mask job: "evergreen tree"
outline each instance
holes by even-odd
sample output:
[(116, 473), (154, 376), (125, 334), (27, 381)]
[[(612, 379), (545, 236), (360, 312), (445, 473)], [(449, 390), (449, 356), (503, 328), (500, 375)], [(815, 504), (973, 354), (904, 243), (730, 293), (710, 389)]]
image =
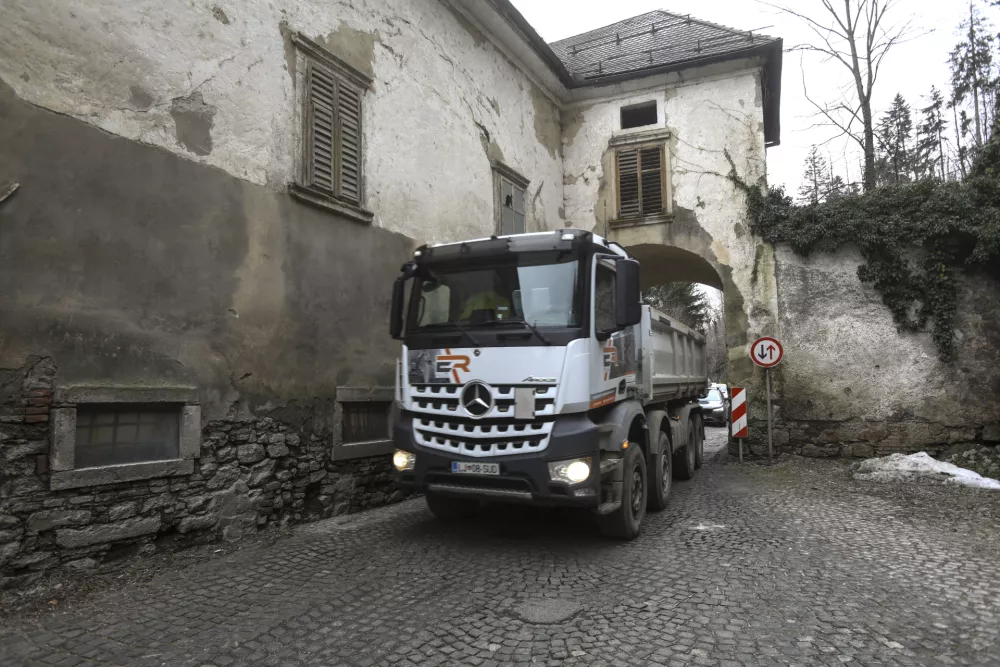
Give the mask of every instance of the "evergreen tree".
[(962, 41), (957, 44), (951, 54), (949, 62), (951, 68), (953, 97), (957, 104), (971, 103), (971, 117), (966, 116), (974, 131), (972, 135), (974, 145), (977, 149), (983, 145), (988, 137), (988, 131), (993, 95), (997, 82), (993, 75), (993, 51), (995, 47), (992, 28), (970, 0), (968, 18), (962, 22), (960, 29)]
[(944, 139), (947, 123), (943, 114), (944, 98), (941, 92), (936, 87), (932, 87), (929, 97), (929, 104), (920, 110), (924, 117), (917, 130), (917, 151), (921, 168), (922, 176), (931, 177), (938, 176), (942, 181), (946, 178)]
[(710, 305), (701, 289), (695, 283), (681, 282), (673, 282), (656, 286), (644, 291), (643, 296), (643, 303), (650, 305), (671, 317), (694, 329), (703, 330), (711, 316)]
[(805, 162), (805, 169), (799, 191), (800, 198), (807, 204), (816, 204), (824, 199), (827, 190), (828, 178), (826, 161), (819, 151), (818, 147), (813, 144)]
[(876, 170), (882, 172), (883, 180), (879, 185), (898, 184), (910, 181), (913, 168), (913, 162), (911, 152), (911, 141), (913, 126), (910, 107), (901, 94), (897, 94), (878, 126), (878, 136), (881, 150), (880, 159), (882, 169), (877, 165)]

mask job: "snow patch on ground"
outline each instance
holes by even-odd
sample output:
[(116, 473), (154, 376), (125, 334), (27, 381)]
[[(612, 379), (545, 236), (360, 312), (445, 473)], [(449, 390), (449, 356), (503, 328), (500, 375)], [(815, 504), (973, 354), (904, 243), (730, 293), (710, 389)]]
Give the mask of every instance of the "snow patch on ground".
[(924, 452), (909, 455), (895, 454), (885, 457), (870, 459), (861, 463), (854, 474), (854, 478), (860, 480), (884, 482), (908, 482), (922, 479), (977, 488), (1000, 490), (1000, 481), (982, 476), (977, 473), (950, 463), (939, 461)]

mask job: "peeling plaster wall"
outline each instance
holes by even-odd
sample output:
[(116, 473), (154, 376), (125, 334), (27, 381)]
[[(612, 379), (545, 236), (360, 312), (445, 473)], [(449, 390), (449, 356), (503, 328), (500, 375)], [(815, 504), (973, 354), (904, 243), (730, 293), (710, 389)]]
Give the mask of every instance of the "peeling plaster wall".
[(484, 235), (494, 228), (492, 173), (487, 153), (528, 177), (528, 231), (559, 227), (562, 185), (558, 107), (466, 18), (441, 0), (328, 2), (196, 1), (184, 5), (116, 0), (75, 3), (39, 0), (0, 6), (0, 77), (25, 101), (84, 121), (116, 135), (167, 149), (189, 159), (220, 168), (241, 179), (279, 191), (294, 179), (299, 165), (299, 96), (295, 84), (295, 62), (288, 35), (297, 30), (376, 79), (364, 102), (367, 207), (376, 214), (375, 224), (420, 240), (439, 241)]
[(890, 313), (872, 287), (859, 282), (856, 268), (864, 262), (856, 248), (801, 257), (786, 247), (777, 248), (777, 275), (781, 333), (787, 357), (776, 372), (782, 397), (777, 410), (782, 422), (780, 441), (814, 454), (849, 454), (865, 456), (901, 451), (911, 452), (981, 439), (983, 427), (1000, 420), (1000, 285), (983, 277), (965, 277), (958, 283), (957, 360), (952, 364), (942, 363), (929, 333), (899, 333)]
[(605, 234), (605, 222), (615, 216), (614, 152), (608, 145), (613, 136), (654, 129), (649, 127), (620, 130), (620, 107), (655, 100), (658, 104), (658, 128), (669, 129), (670, 175), (674, 217), (665, 223), (610, 229), (610, 237), (633, 250), (643, 263), (644, 281), (653, 283), (687, 279), (724, 288), (731, 384), (747, 383), (756, 374), (747, 356), (747, 343), (757, 335), (774, 332), (776, 307), (772, 251), (746, 231), (744, 199), (724, 176), (731, 170), (723, 151), (728, 149), (741, 176), (748, 182), (756, 182), (766, 174), (762, 96), (759, 69), (748, 62), (732, 64), (728, 72), (719, 72), (719, 67), (680, 73), (674, 80), (628, 96), (613, 96), (564, 109), (563, 118), (564, 181), (566, 225)]

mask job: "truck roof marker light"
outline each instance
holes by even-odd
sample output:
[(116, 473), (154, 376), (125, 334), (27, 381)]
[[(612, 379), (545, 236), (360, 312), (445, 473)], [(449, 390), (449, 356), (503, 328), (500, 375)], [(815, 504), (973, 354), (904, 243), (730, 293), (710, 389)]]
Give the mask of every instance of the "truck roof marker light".
[(561, 236), (561, 240), (566, 241), (571, 241), (574, 239), (574, 235), (571, 233), (565, 233)]
[(414, 256), (416, 257), (420, 257), (422, 255), (422, 251), (418, 250), (414, 252)]

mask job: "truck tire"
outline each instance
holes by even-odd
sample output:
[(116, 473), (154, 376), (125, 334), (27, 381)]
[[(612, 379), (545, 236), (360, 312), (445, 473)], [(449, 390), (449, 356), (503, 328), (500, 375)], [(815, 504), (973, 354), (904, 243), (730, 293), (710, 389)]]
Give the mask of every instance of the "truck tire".
[(689, 419), (688, 423), (686, 443), (684, 447), (675, 457), (673, 462), (675, 473), (678, 479), (683, 480), (690, 480), (694, 475), (696, 468), (697, 440), (695, 423), (693, 419)]
[(648, 482), (645, 458), (639, 446), (628, 448), (623, 463), (622, 502), (616, 510), (606, 515), (598, 515), (598, 525), (605, 536), (619, 539), (630, 540), (635, 538), (640, 532), (647, 505), (647, 494)]
[(426, 496), (427, 505), (436, 518), (443, 521), (452, 521), (471, 517), (475, 515), (479, 508), (479, 501), (435, 495), (428, 493)]
[(696, 444), (695, 465), (696, 469), (701, 469), (703, 462), (705, 433), (704, 422), (702, 416), (698, 414), (692, 416), (692, 418), (695, 422), (695, 432)]
[(648, 509), (652, 511), (661, 511), (666, 508), (672, 484), (673, 473), (671, 447), (669, 439), (666, 433), (660, 431), (658, 435), (658, 453), (649, 475), (648, 489)]

